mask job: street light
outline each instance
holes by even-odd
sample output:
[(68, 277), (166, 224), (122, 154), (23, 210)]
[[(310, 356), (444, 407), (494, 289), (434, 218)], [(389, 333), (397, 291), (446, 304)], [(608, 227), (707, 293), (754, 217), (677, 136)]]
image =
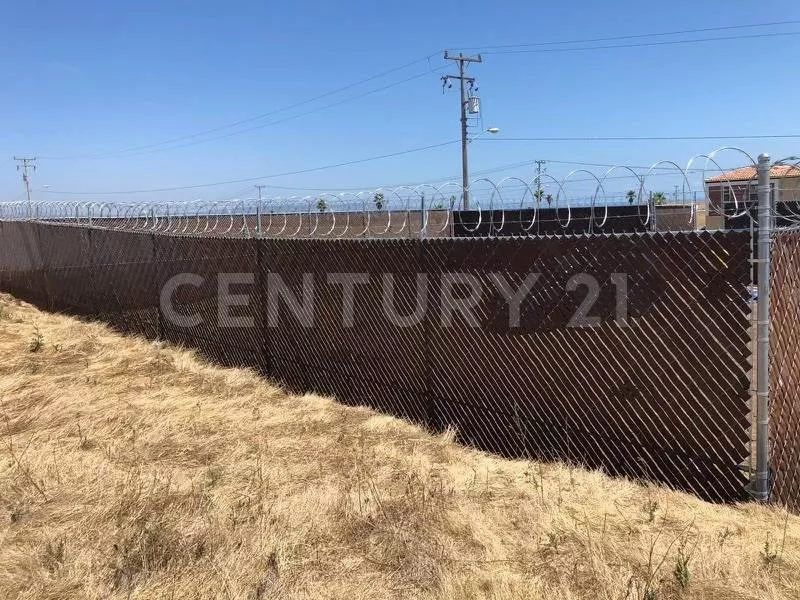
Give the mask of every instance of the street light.
[[(469, 169), (467, 149), (467, 144), (464, 143), (462, 157), (462, 204), (463, 210), (469, 210)], [(475, 138), (467, 138), (465, 142), (470, 143), (488, 134), (494, 135), (499, 133), (500, 129), (496, 127), (490, 127)]]
[(496, 127), (490, 127), (485, 130), (475, 137), (467, 139), (470, 143), (475, 140), (480, 139), (488, 134), (497, 135), (500, 131), (500, 129)]

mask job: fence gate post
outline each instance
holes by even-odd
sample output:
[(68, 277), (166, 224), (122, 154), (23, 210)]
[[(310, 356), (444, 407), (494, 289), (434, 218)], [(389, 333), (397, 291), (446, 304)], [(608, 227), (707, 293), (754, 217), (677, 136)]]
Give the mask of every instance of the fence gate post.
[(769, 402), (769, 358), (770, 344), (769, 335), (770, 313), (770, 279), (771, 215), (770, 162), (769, 154), (761, 154), (758, 158), (758, 296), (757, 321), (757, 396), (756, 469), (755, 494), (756, 499), (762, 502), (768, 501), (770, 493)]

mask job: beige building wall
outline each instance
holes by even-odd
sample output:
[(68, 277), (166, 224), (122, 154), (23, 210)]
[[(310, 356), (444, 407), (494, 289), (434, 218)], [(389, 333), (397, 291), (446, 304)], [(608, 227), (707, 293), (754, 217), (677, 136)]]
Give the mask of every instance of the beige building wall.
[(780, 180), (779, 187), (779, 201), (783, 202), (800, 201), (800, 177), (794, 177), (790, 178), (784, 178)]
[(657, 231), (665, 232), (668, 231), (690, 231), (696, 229), (696, 211), (693, 216), (693, 204), (664, 204), (655, 206), (655, 223)]

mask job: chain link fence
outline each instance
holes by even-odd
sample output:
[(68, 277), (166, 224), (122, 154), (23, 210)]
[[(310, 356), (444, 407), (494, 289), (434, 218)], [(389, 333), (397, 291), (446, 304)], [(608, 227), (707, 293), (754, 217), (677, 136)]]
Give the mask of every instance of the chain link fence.
[[(221, 364), (251, 367), (297, 391), (313, 390), (410, 419), (435, 430), (453, 427), (462, 442), (509, 456), (569, 461), (620, 475), (663, 482), (713, 500), (770, 499), (800, 511), (800, 215), (800, 158), (776, 160), (727, 147), (691, 158), (684, 167), (664, 160), (647, 167), (611, 166), (599, 173), (577, 168), (562, 177), (478, 179), (470, 184), (470, 210), (463, 210), (460, 185), (452, 182), (287, 197), (187, 202), (35, 202), (0, 204), (0, 288), (47, 308), (103, 320), (122, 331), (195, 348)], [(663, 177), (678, 177), (673, 202), (652, 189)], [(719, 162), (725, 154), (746, 165), (726, 172)], [(619, 199), (606, 186), (629, 187)]]
[(511, 457), (566, 461), (628, 477), (660, 482), (718, 502), (744, 499), (751, 459), (750, 233), (741, 231), (480, 239), (476, 238), (327, 240), (201, 237), (16, 221), (0, 222), (0, 288), (44, 308), (106, 321), (119, 330), (194, 348), (219, 364), (249, 367), (280, 381), (291, 390), (331, 394), (345, 404), (364, 405), (417, 422), (437, 432), (452, 427), (462, 442)]
[(775, 233), (772, 250), (771, 315), (770, 348), (770, 432), (773, 486), (772, 492), (773, 498), (796, 511), (800, 511), (800, 230), (780, 230)]

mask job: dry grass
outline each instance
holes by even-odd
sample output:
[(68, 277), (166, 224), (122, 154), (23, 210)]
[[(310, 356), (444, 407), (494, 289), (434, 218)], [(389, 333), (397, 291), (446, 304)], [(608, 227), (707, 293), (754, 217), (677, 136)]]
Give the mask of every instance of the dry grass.
[(211, 367), (187, 352), (120, 337), (104, 327), (44, 313), (0, 295), (0, 453), (0, 595), (4, 598), (447, 598), (577, 598), (634, 600), (676, 598), (797, 598), (800, 587), (800, 519), (781, 510), (751, 505), (724, 507), (705, 503), (689, 496), (564, 466), (501, 460), (455, 445), (447, 435), (435, 437), (409, 424), (363, 409), (346, 408), (318, 396), (292, 397), (246, 371)]

